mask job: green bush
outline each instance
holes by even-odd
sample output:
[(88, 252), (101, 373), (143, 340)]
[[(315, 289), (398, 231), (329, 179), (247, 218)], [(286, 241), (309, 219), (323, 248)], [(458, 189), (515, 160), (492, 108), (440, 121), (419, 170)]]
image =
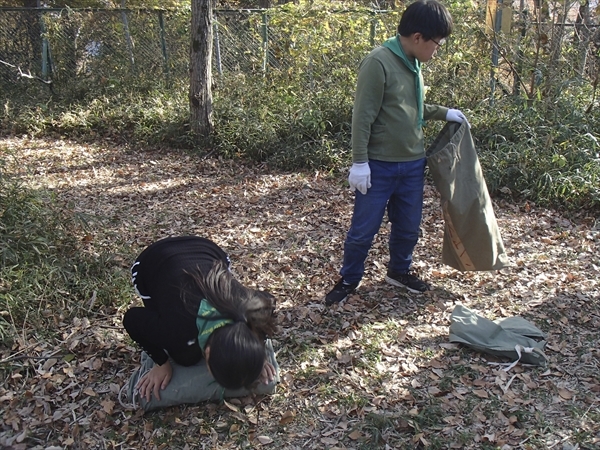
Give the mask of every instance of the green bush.
[(478, 116), (474, 134), (480, 150), (480, 160), (485, 170), (488, 186), (492, 192), (535, 203), (544, 206), (575, 210), (587, 209), (600, 210), (600, 145), (596, 132), (600, 118), (595, 113), (586, 113), (578, 99), (566, 96), (550, 105), (544, 102), (502, 104), (501, 116), (494, 111)]
[(348, 138), (352, 104), (344, 91), (338, 88), (318, 93), (308, 93), (301, 90), (299, 86), (288, 86), (281, 88), (262, 78), (253, 80), (249, 84), (246, 77), (230, 78), (220, 89), (215, 104), (215, 143), (221, 154), (230, 157), (238, 157), (267, 162), (275, 166), (288, 170), (312, 168), (332, 168), (348, 162), (349, 146)]
[(4, 113), (0, 118), (0, 129), (15, 135), (48, 136), (67, 136), (73, 139), (95, 140), (108, 138), (123, 142), (129, 141), (138, 147), (167, 145), (178, 146), (190, 145), (190, 136), (185, 135), (188, 121), (187, 91), (184, 87), (167, 89), (160, 85), (152, 88), (145, 86), (137, 86), (129, 91), (123, 89), (109, 90), (97, 90), (86, 94), (84, 98), (76, 102), (63, 102), (56, 98), (52, 98), (42, 105), (36, 103), (26, 104), (8, 100), (4, 105)]

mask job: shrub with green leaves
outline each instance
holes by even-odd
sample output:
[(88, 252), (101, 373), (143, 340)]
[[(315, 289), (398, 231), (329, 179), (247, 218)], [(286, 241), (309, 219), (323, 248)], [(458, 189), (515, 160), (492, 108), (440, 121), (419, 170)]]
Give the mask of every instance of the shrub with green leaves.
[(480, 150), (480, 158), (486, 173), (486, 180), (491, 192), (530, 201), (540, 205), (575, 210), (587, 209), (596, 210), (600, 209), (600, 141), (596, 131), (599, 121), (598, 114), (585, 112), (574, 98), (565, 97), (551, 105), (541, 102), (503, 105), (502, 115), (484, 113), (477, 119), (478, 124), (474, 133)]

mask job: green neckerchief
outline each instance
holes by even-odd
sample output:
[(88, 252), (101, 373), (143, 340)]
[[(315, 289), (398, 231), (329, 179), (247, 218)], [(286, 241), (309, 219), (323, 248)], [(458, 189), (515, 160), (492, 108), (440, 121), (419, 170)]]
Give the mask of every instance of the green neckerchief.
[(420, 75), (421, 69), (421, 63), (415, 58), (413, 62), (408, 58), (403, 49), (400, 40), (400, 35), (386, 40), (382, 45), (387, 48), (388, 48), (396, 55), (400, 58), (405, 65), (413, 74), (415, 78), (415, 85), (417, 102), (418, 118), (418, 126), (422, 128), (425, 124), (425, 121), (423, 117), (423, 87)]
[(222, 314), (215, 309), (206, 299), (202, 299), (198, 311), (196, 319), (196, 323), (198, 330), (198, 342), (203, 352), (204, 352), (207, 342), (212, 332), (221, 327), (234, 322), (233, 320), (224, 318)]

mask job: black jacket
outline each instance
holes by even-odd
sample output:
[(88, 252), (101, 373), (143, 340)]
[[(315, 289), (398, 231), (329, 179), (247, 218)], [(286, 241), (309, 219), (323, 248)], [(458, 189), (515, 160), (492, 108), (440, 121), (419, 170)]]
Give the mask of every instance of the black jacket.
[(124, 316), (123, 323), (131, 338), (141, 346), (157, 364), (162, 365), (167, 361), (169, 354), (178, 364), (189, 365), (196, 363), (201, 357), (202, 353), (197, 341), (198, 331), (196, 324), (196, 314), (203, 295), (197, 288), (193, 288), (192, 278), (188, 272), (199, 271), (204, 275), (210, 270), (215, 260), (221, 260), (229, 267), (229, 259), (226, 253), (213, 242), (205, 238), (189, 236), (162, 239), (147, 247), (138, 257), (132, 268), (132, 281), (138, 293), (142, 298), (145, 307), (135, 307), (128, 310)]

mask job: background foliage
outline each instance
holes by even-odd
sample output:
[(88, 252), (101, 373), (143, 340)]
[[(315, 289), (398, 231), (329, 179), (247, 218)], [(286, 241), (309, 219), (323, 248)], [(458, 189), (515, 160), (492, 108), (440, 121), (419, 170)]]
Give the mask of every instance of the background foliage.
[[(90, 140), (107, 138), (125, 141), (140, 148), (151, 146), (182, 147), (227, 157), (246, 158), (290, 170), (306, 169), (339, 170), (348, 166), (352, 100), (358, 65), (368, 51), (394, 33), (403, 5), (391, 11), (376, 11), (353, 4), (353, 9), (335, 9), (340, 3), (314, 2), (287, 3), (264, 11), (217, 11), (213, 90), (216, 132), (211, 141), (198, 145), (188, 126), (188, 84), (189, 6), (167, 11), (129, 10), (100, 11), (64, 9), (44, 15), (44, 36), (52, 50), (52, 86), (18, 74), (15, 66), (0, 65), (3, 107), (0, 126), (6, 133), (34, 135), (56, 134)], [(599, 207), (598, 117), (599, 39), (595, 10), (572, 9), (564, 16), (565, 3), (542, 3), (542, 9), (514, 10), (512, 30), (494, 35), (486, 26), (486, 5), (460, 0), (447, 2), (456, 22), (455, 32), (434, 60), (424, 66), (428, 101), (462, 109), (468, 114), (492, 194), (517, 197), (543, 205), (574, 209)], [(19, 49), (28, 48), (27, 61), (17, 66), (31, 75), (39, 75), (38, 42), (31, 35), (33, 29), (14, 11), (3, 11), (0, 20), (8, 18), (19, 38), (6, 45), (4, 54), (18, 59)], [(441, 124), (427, 126), (427, 140), (432, 139)]]

